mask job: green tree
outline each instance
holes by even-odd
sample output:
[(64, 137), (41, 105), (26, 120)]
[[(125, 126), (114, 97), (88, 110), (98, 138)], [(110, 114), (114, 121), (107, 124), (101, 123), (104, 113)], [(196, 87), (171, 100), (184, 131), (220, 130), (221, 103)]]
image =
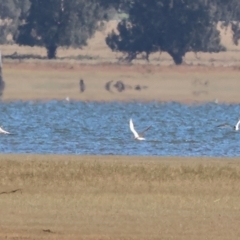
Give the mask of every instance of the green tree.
[(220, 34), (216, 27), (217, 23), (211, 14), (210, 2), (199, 0), (133, 0), (129, 5), (129, 18), (121, 21), (118, 25), (117, 32), (114, 31), (107, 36), (106, 41), (107, 45), (114, 51), (122, 52), (127, 54), (127, 59), (130, 61), (136, 57), (140, 53), (146, 53), (146, 58), (148, 59), (149, 54), (158, 51), (164, 51), (170, 54), (176, 64), (182, 64), (183, 58), (187, 52), (192, 51), (197, 52), (201, 51), (206, 52), (216, 52), (223, 51), (224, 47), (220, 43)]
[(31, 6), (28, 14), (25, 20), (19, 28), (19, 32), (15, 39), (18, 44), (23, 45), (36, 46), (34, 45), (43, 46), (47, 49), (47, 55), (49, 59), (55, 58), (56, 56), (57, 48), (61, 46), (68, 47), (70, 46), (75, 47), (80, 47), (87, 44), (87, 39), (92, 36), (99, 26), (99, 21), (104, 19), (106, 15), (104, 10), (97, 0), (30, 0)]
[(12, 36), (16, 33), (18, 27), (19, 21), (19, 17), (25, 13), (27, 13), (26, 12), (30, 6), (30, 4), (29, 0), (0, 0), (0, 17), (1, 21), (0, 26), (0, 43), (3, 44), (8, 42), (7, 38), (9, 35), (13, 35)]
[(240, 1), (238, 0), (207, 0), (210, 1), (213, 5), (217, 6), (214, 8), (214, 15), (217, 19), (219, 21), (222, 23), (222, 27), (231, 27), (233, 34), (232, 39), (233, 37), (233, 43), (237, 45), (239, 41), (240, 37)]

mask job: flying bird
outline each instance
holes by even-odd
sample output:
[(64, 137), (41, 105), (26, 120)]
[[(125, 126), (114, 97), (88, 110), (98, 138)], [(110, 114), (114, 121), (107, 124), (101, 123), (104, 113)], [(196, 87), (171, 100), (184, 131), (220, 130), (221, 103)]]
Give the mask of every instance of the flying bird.
[(218, 125), (217, 127), (221, 128), (225, 128), (228, 127), (232, 128), (236, 131), (238, 131), (240, 126), (240, 119), (239, 119), (235, 126), (233, 126), (229, 124), (226, 123)]
[(130, 130), (131, 130), (133, 134), (135, 139), (138, 140), (145, 140), (145, 138), (143, 136), (146, 131), (150, 129), (151, 126), (148, 127), (139, 134), (137, 133), (134, 127), (134, 125), (132, 120), (131, 118), (129, 122)]
[(10, 133), (6, 131), (0, 127), (0, 134), (10, 134)]

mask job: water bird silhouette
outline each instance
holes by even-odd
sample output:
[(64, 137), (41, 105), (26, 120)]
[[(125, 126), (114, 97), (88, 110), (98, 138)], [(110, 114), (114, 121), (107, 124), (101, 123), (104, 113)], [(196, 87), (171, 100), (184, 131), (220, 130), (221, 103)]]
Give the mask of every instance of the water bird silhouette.
[(1, 126), (0, 128), (0, 134), (11, 134), (7, 131), (5, 131)]
[(131, 130), (133, 134), (135, 139), (138, 140), (145, 140), (145, 138), (143, 136), (145, 132), (151, 128), (151, 126), (148, 127), (140, 133), (137, 133), (137, 132), (134, 127), (134, 125), (132, 120), (131, 118), (129, 122), (130, 130)]
[(221, 124), (216, 127), (220, 128), (228, 128), (226, 127), (231, 128), (232, 128), (236, 131), (239, 131), (240, 122), (240, 118), (237, 123), (235, 123), (237, 124), (233, 126), (227, 123)]

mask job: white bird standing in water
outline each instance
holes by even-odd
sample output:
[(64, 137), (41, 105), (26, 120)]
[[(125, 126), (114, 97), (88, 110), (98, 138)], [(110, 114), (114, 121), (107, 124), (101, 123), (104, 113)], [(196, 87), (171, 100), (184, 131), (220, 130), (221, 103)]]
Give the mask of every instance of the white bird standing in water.
[(226, 123), (224, 124), (219, 125), (216, 127), (222, 127), (220, 128), (228, 127), (232, 128), (236, 131), (239, 131), (240, 121), (240, 119), (239, 119), (235, 126), (230, 125)]
[(10, 133), (4, 130), (0, 127), (0, 134), (10, 134)]
[(131, 118), (129, 122), (130, 130), (131, 130), (133, 134), (135, 139), (138, 140), (145, 140), (145, 137), (144, 139), (143, 134), (152, 126), (147, 127), (144, 131), (142, 131), (139, 135), (134, 128), (133, 122)]

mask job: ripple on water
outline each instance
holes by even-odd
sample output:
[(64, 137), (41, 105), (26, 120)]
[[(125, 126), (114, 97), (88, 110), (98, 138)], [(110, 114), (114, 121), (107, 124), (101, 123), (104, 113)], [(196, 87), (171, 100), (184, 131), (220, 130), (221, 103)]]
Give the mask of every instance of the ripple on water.
[[(0, 149), (2, 153), (47, 153), (62, 154), (139, 155), (180, 156), (226, 156), (231, 157), (240, 155), (239, 145), (240, 141), (240, 132), (235, 132), (230, 129), (218, 129), (216, 125), (227, 122), (234, 125), (239, 117), (240, 109), (239, 105), (216, 104), (212, 103), (199, 105), (186, 105), (172, 102), (166, 103), (120, 103), (116, 102), (110, 103), (104, 103), (92, 102), (88, 103), (78, 102), (55, 101), (43, 102), (32, 101), (26, 102), (17, 101), (8, 103), (0, 102), (0, 108), (1, 114), (0, 121), (4, 129), (13, 133), (12, 135), (0, 135)], [(136, 129), (140, 131), (151, 124), (152, 128), (146, 134), (146, 141), (135, 141), (129, 129), (129, 117), (133, 118)]]

